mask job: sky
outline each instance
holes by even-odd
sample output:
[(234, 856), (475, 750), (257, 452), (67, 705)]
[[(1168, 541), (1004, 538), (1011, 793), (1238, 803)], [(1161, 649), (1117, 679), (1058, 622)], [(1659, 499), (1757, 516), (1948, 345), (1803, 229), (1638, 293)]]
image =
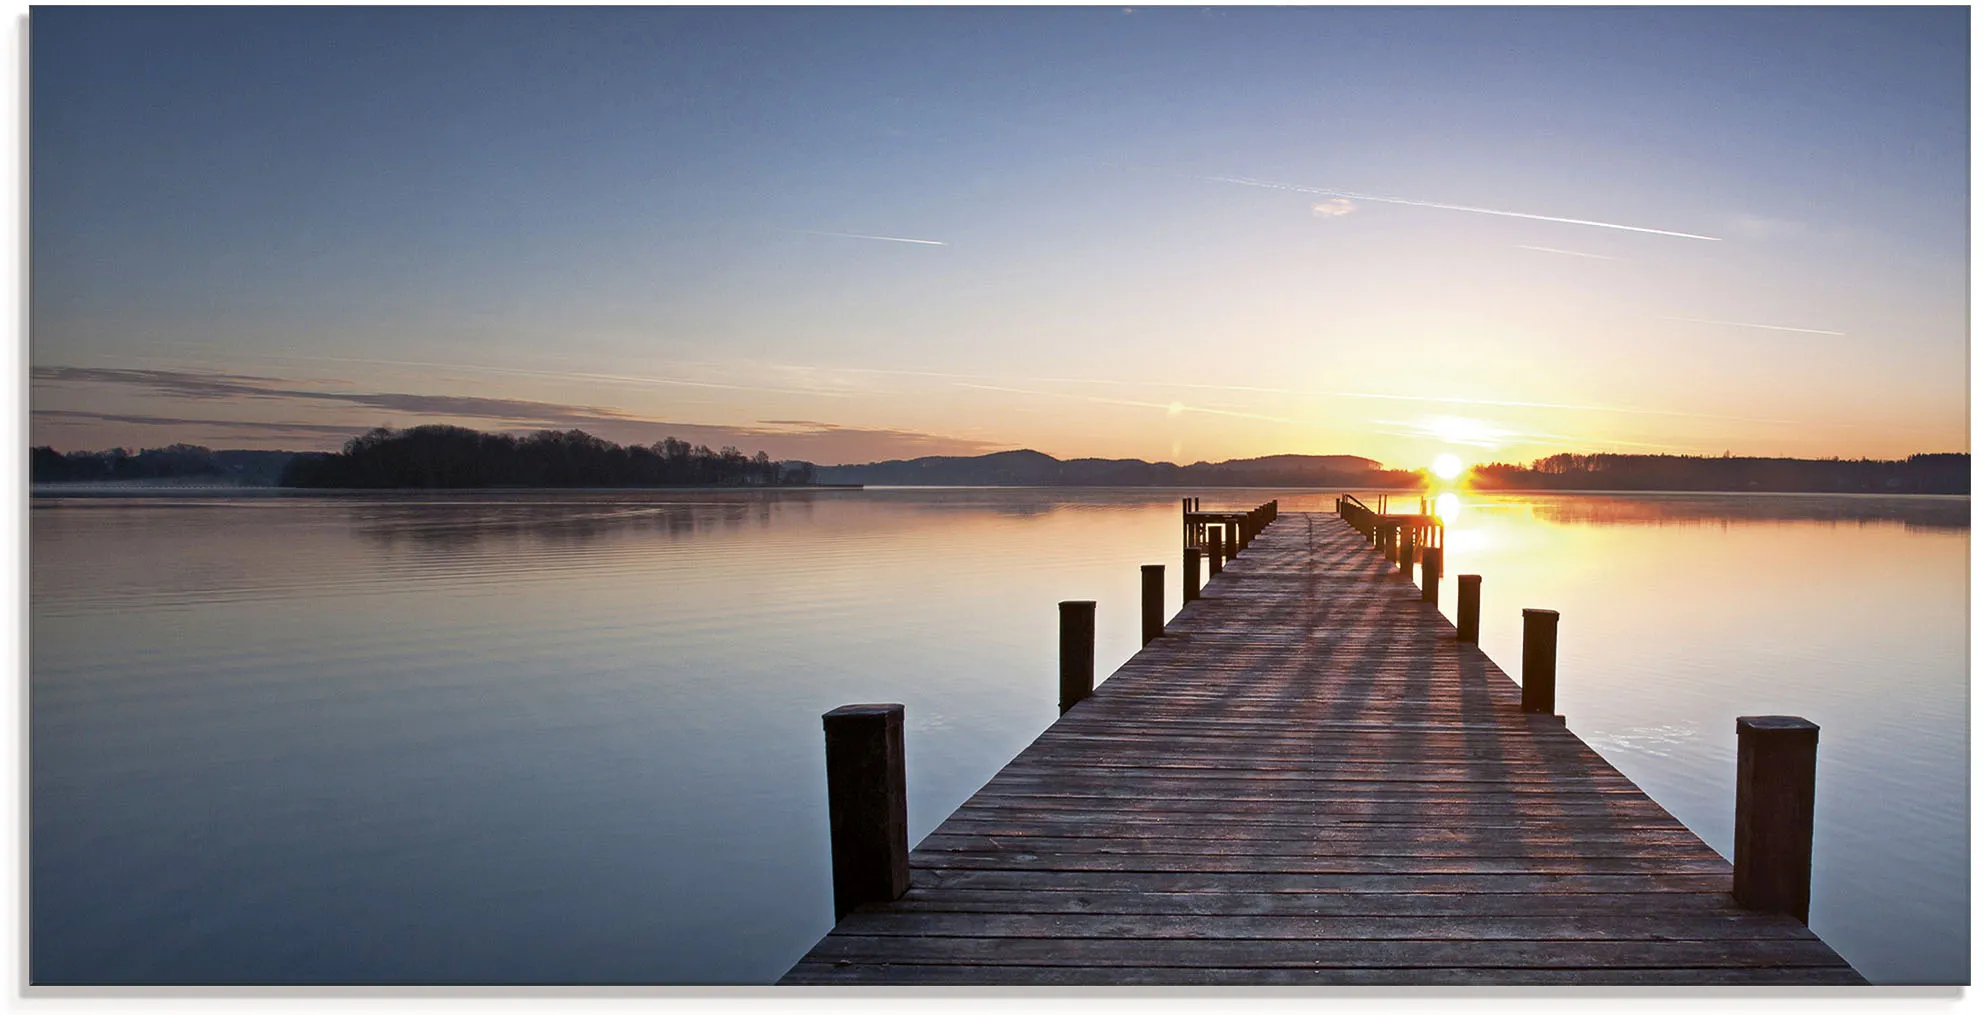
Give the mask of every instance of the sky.
[(30, 440), (63, 450), (170, 445), (327, 450), (370, 428), (445, 423), (506, 432), (578, 428), (627, 444), (678, 438), (825, 464), (1029, 448), (1057, 455), (1189, 462), (1289, 453), (1356, 454), (1415, 469), (1442, 453), (1512, 463), (1564, 451), (1867, 457), (1968, 450), (1969, 11), (1965, 8), (1440, 8), (134, 9), (38, 7), (30, 15)]

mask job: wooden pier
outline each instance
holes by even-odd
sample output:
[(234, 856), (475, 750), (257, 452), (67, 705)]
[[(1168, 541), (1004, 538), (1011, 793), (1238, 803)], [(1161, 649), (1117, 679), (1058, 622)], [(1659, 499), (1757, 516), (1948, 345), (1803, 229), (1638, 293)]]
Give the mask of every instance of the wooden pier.
[[(788, 984), (991, 984), (1598, 985), (1863, 984), (1857, 973), (1803, 924), (1809, 881), (1811, 758), (1817, 728), (1778, 716), (1744, 721), (1737, 854), (1748, 880), (1550, 715), (1440, 614), (1435, 601), (1389, 561), (1374, 543), (1403, 517), (1428, 530), (1436, 517), (1378, 515), (1349, 498), (1340, 514), (1202, 513), (1185, 504), (1187, 553), (1225, 554), (1235, 536), (1243, 546), (1148, 644), (1091, 693), (1073, 695), (1064, 627), (1063, 716), (911, 852), (900, 840), (901, 707), (850, 706), (866, 734), (828, 718), (829, 766), (845, 769), (833, 792), (838, 923), (780, 982)], [(1550, 668), (1554, 678), (1555, 613), (1550, 614)]]

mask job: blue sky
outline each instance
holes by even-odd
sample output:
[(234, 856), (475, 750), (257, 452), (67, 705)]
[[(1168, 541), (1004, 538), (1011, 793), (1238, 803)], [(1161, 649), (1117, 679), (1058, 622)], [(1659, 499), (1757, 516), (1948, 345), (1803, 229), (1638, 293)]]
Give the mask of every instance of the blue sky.
[(1881, 456), (1967, 448), (1968, 10), (1963, 8), (1313, 9), (1215, 7), (1051, 9), (36, 9), (32, 14), (31, 438), (63, 448), (194, 443), (326, 449), (371, 426), (450, 422), (493, 430), (577, 425), (623, 442), (681, 437), (827, 462), (1007, 448), (1187, 461), (1291, 452), (1354, 453), (1415, 467), (1441, 451), (1513, 461), (1562, 450)]

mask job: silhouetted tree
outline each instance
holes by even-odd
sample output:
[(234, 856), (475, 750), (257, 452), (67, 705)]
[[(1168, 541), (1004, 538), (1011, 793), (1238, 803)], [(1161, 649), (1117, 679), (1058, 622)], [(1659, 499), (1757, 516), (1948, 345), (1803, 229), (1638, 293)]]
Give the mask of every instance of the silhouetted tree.
[(630, 487), (685, 485), (774, 485), (810, 482), (811, 467), (786, 469), (761, 452), (749, 458), (733, 446), (718, 452), (669, 437), (652, 445), (625, 447), (579, 430), (542, 430), (520, 438), (436, 424), (403, 430), (376, 429), (348, 441), (340, 454), (297, 455), (282, 477), (282, 485), (325, 488)]

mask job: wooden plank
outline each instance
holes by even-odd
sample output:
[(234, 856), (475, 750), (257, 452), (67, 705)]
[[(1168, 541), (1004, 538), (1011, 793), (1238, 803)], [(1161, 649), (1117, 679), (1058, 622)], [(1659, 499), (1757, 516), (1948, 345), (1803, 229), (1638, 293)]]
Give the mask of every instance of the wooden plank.
[(1323, 798), (1300, 800), (1259, 795), (1229, 800), (1197, 800), (1173, 798), (1135, 799), (1104, 794), (1020, 797), (974, 796), (961, 808), (977, 812), (1081, 814), (1119, 812), (1184, 815), (1223, 815), (1236, 820), (1245, 820), (1272, 813), (1346, 816), (1439, 818), (1444, 820), (1479, 819), (1494, 817), (1544, 819), (1563, 816), (1608, 817), (1637, 817), (1648, 821), (1673, 820), (1647, 801), (1598, 801), (1584, 802), (1558, 798), (1526, 806), (1513, 803), (1471, 800), (1451, 796), (1415, 798), (1407, 795), (1386, 799)]
[(1057, 964), (1092, 966), (1359, 968), (1383, 967), (1580, 968), (1625, 965), (1639, 968), (1826, 967), (1842, 964), (1822, 941), (1786, 939), (1695, 941), (1551, 941), (1547, 947), (1532, 941), (1484, 940), (1384, 940), (1380, 941), (1175, 939), (1143, 937), (1114, 939), (873, 936), (838, 931), (825, 938), (810, 956), (817, 959), (900, 964), (1026, 965)]
[(1182, 916), (1454, 916), (1477, 917), (1518, 916), (1737, 916), (1753, 922), (1802, 928), (1791, 918), (1755, 913), (1737, 908), (1727, 891), (1607, 893), (1306, 893), (1233, 890), (1205, 892), (1047, 891), (1016, 889), (977, 889), (945, 886), (937, 888), (918, 887), (883, 909), (908, 912), (1144, 914)]
[(1105, 822), (1079, 816), (1060, 821), (984, 819), (960, 812), (925, 839), (919, 848), (947, 848), (968, 843), (1038, 839), (1069, 849), (1083, 843), (1098, 848), (1155, 848), (1167, 844), (1206, 850), (1226, 846), (1255, 853), (1280, 850), (1360, 852), (1375, 849), (1501, 848), (1528, 853), (1545, 849), (1583, 850), (1708, 849), (1691, 832), (1681, 828), (1619, 829), (1604, 826), (1586, 830), (1543, 828), (1516, 835), (1446, 825), (1408, 826), (1395, 837), (1381, 838), (1363, 824), (1234, 824), (1212, 821), (1137, 821)]
[(1606, 968), (1586, 969), (1362, 968), (1356, 969), (1085, 967), (1050, 965), (973, 966), (969, 965), (901, 965), (804, 960), (780, 982), (789, 986), (883, 984), (934, 986), (1291, 986), (1314, 987), (1379, 986), (1445, 987), (1514, 986), (1772, 986), (1772, 996), (1797, 996), (1799, 986), (1820, 988), (1808, 993), (1834, 997), (1826, 987), (1865, 985), (1865, 981), (1849, 968)]
[(1502, 916), (1382, 916), (1372, 917), (1221, 915), (1072, 914), (937, 912), (891, 909), (850, 914), (836, 929), (849, 935), (1009, 938), (1133, 938), (1137, 939), (1362, 941), (1413, 940), (1611, 941), (1812, 940), (1812, 935), (1794, 920), (1760, 921), (1741, 913), (1705, 915)]
[(1011, 888), (1071, 891), (1233, 891), (1308, 892), (1517, 892), (1521, 893), (1728, 892), (1730, 884), (1728, 873), (1616, 874), (1474, 874), (1280, 873), (1181, 871), (976, 870), (941, 870), (912, 864), (911, 886), (963, 888)]
[[(1350, 810), (1338, 813), (1322, 813), (1309, 807), (1299, 811), (1285, 808), (1251, 812), (1223, 811), (1211, 808), (1192, 810), (1128, 810), (1116, 808), (1068, 808), (1059, 810), (1030, 807), (998, 807), (987, 805), (967, 805), (947, 820), (1039, 821), (1071, 821), (1086, 815), (1100, 823), (1185, 824), (1215, 822), (1232, 823), (1254, 828), (1353, 830), (1361, 827), (1371, 831), (1415, 829), (1444, 830), (1453, 828), (1452, 814), (1407, 809), (1390, 815)], [(1576, 815), (1513, 812), (1505, 815), (1474, 813), (1465, 824), (1482, 836), (1601, 831), (1686, 831), (1683, 825), (1666, 814), (1635, 819), (1612, 814)]]
[(912, 861), (925, 869), (943, 871), (961, 870), (1236, 873), (1292, 874), (1473, 875), (1697, 874), (1721, 878), (1729, 864), (1717, 855), (1682, 857), (1663, 855), (1619, 857), (1572, 857), (1527, 855), (1478, 857), (1340, 855), (1310, 856), (1278, 854), (1215, 854), (1197, 851), (1165, 853), (928, 850), (912, 853)]
[(1692, 856), (1711, 863), (1722, 858), (1704, 846), (1697, 848), (1665, 838), (1586, 841), (1570, 836), (1525, 839), (1490, 837), (1428, 842), (1415, 835), (1375, 841), (1370, 835), (1335, 834), (1327, 838), (1264, 838), (1241, 835), (1186, 837), (1168, 834), (1170, 829), (1158, 825), (1150, 831), (1167, 834), (1135, 836), (1047, 835), (1029, 829), (1001, 834), (934, 833), (921, 843), (916, 852), (960, 853), (1006, 851), (1045, 853), (1283, 857), (1540, 858), (1544, 857), (1637, 858), (1653, 861), (1677, 855)]
[(1184, 776), (1171, 773), (1144, 771), (1109, 773), (1094, 771), (1063, 776), (1006, 774), (996, 778), (977, 795), (1105, 795), (1170, 798), (1188, 794), (1219, 799), (1252, 799), (1254, 794), (1270, 794), (1272, 799), (1329, 799), (1400, 796), (1418, 798), (1421, 793), (1455, 799), (1474, 799), (1486, 796), (1517, 798), (1536, 796), (1554, 799), (1624, 795), (1644, 799), (1643, 791), (1621, 780), (1570, 782), (1542, 780), (1504, 780), (1483, 777), (1486, 773), (1472, 772), (1464, 778), (1337, 778), (1289, 775), (1256, 777)]

